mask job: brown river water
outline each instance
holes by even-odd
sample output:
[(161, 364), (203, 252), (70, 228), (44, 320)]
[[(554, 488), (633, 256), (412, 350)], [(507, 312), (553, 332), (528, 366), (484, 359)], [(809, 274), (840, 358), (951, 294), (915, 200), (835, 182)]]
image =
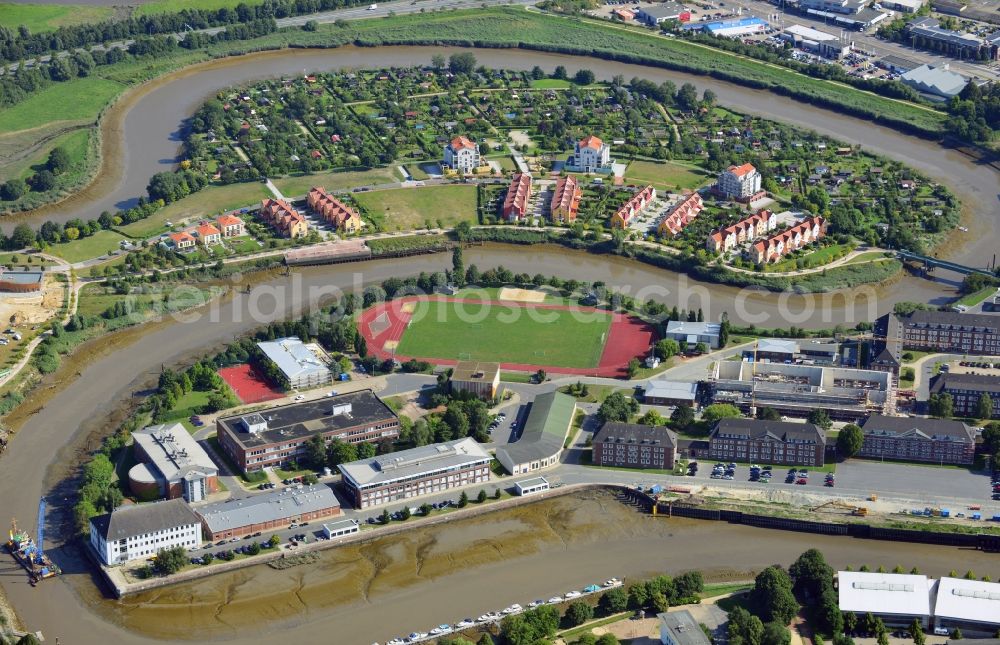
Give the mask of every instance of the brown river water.
[[(48, 544), (67, 574), (33, 589), (12, 561), (0, 558), (0, 584), (27, 625), (65, 643), (142, 642), (149, 638), (192, 641), (219, 639), (254, 640), (271, 629), (313, 641), (362, 644), (609, 578), (699, 567), (722, 574), (789, 561), (808, 546), (821, 546), (835, 564), (860, 563), (913, 566), (929, 572), (971, 568), (984, 571), (990, 561), (982, 554), (946, 548), (825, 538), (708, 523), (648, 520), (608, 499), (562, 501), (443, 528), (423, 530), (355, 551), (329, 552), (318, 566), (279, 571), (258, 567), (117, 602), (104, 599), (93, 585), (89, 570), (55, 532), (71, 490), (56, 488), (79, 455), (110, 429), (107, 419), (121, 401), (154, 380), (161, 366), (201, 355), (260, 324), (306, 313), (310, 305), (343, 289), (450, 266), (450, 256), (440, 255), (308, 269), (265, 282), (249, 297), (239, 295), (181, 322), (166, 321), (134, 334), (101, 340), (77, 370), (48, 379), (25, 407), (28, 413), (0, 468), (0, 498), (8, 515), (34, 519), (39, 496), (47, 495), (52, 506)], [(793, 324), (817, 327), (871, 319), (898, 299), (935, 301), (954, 286), (908, 278), (868, 294), (879, 301), (874, 310), (867, 302), (803, 301), (801, 296), (743, 295), (736, 289), (687, 281), (685, 277), (625, 261), (546, 247), (487, 246), (468, 250), (465, 261), (485, 268), (502, 264), (517, 271), (605, 281), (636, 294), (688, 308), (703, 307), (712, 318), (727, 310), (732, 319), (764, 326)], [(140, 194), (150, 174), (169, 166), (176, 156), (180, 123), (206, 96), (223, 87), (256, 78), (338, 67), (373, 67), (422, 63), (445, 48), (397, 48), (278, 53), (218, 62), (178, 74), (138, 98), (120, 128), (126, 144), (122, 173), (107, 196), (58, 208), (58, 218), (93, 217)], [(724, 104), (812, 128), (893, 156), (947, 182), (971, 207), (971, 222), (992, 233), (997, 218), (997, 174), (937, 145), (813, 107), (707, 79), (594, 60), (516, 51), (475, 51), (481, 64), (519, 68), (564, 64), (571, 70), (585, 65), (604, 78), (617, 73), (692, 82), (714, 89)], [(995, 246), (995, 236), (979, 235), (954, 258), (982, 263)]]

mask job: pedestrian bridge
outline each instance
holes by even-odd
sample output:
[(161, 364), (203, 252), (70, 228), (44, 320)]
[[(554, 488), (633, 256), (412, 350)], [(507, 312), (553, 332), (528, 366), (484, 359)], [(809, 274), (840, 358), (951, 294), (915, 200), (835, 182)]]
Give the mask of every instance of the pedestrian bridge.
[(971, 267), (927, 256), (914, 253), (904, 250), (898, 250), (896, 253), (898, 257), (904, 260), (910, 260), (922, 263), (928, 269), (941, 268), (967, 275), (975, 273), (993, 277), (994, 273), (988, 269)]

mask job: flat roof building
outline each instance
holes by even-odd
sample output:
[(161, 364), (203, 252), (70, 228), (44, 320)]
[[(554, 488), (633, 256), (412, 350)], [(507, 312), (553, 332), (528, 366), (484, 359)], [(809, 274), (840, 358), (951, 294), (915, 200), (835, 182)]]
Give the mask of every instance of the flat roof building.
[(159, 497), (173, 498), (182, 497), (189, 502), (200, 502), (209, 494), (218, 491), (218, 468), (200, 445), (181, 423), (149, 426), (133, 432), (134, 454), (139, 463), (131, 468), (128, 475), (130, 488), (137, 497), (148, 499)]
[(574, 398), (559, 392), (549, 392), (540, 395), (535, 398), (520, 437), (516, 442), (498, 447), (495, 456), (510, 474), (523, 474), (550, 467), (558, 463), (569, 429), (573, 421), (576, 402)]
[(919, 418), (873, 415), (861, 422), (864, 442), (858, 457), (883, 458), (943, 464), (943, 463), (969, 465), (974, 461), (976, 430), (959, 421), (947, 419)]
[(597, 466), (620, 467), (647, 469), (672, 470), (677, 459), (677, 437), (674, 432), (662, 426), (612, 422), (606, 422), (593, 437), (593, 452), (592, 463)]
[(931, 609), (930, 600), (934, 582), (923, 575), (897, 574), (866, 572), (839, 571), (837, 575), (839, 602), (840, 611), (863, 615), (869, 612), (880, 618), (888, 625), (909, 625), (916, 618), (924, 628), (928, 628)]
[(682, 405), (697, 407), (698, 382), (684, 382), (659, 379), (650, 381), (645, 385), (643, 396), (643, 402), (650, 405), (670, 405), (675, 406)]
[(550, 486), (549, 482), (543, 477), (536, 477), (529, 479), (515, 482), (515, 491), (518, 496), (525, 496), (549, 490)]
[(185, 501), (180, 498), (146, 504), (131, 504), (118, 507), (110, 513), (90, 518), (90, 543), (104, 564), (109, 565), (122, 564), (133, 560), (150, 558), (160, 550), (180, 546), (187, 549), (200, 545), (202, 541), (200, 521)]
[(683, 341), (687, 343), (689, 350), (693, 350), (698, 343), (702, 342), (711, 348), (715, 349), (719, 347), (721, 327), (720, 323), (704, 322), (676, 321), (668, 321), (664, 337), (673, 339), (679, 342)]
[(942, 577), (937, 584), (937, 592), (934, 601), (934, 619), (937, 627), (944, 627), (950, 630), (957, 628), (967, 632), (985, 632), (994, 635), (1000, 626), (1000, 583), (988, 582), (947, 577)]
[(272, 408), (253, 413), (219, 418), (216, 423), (219, 441), (223, 450), (243, 472), (278, 466), (299, 458), (304, 454), (306, 440), (315, 435), (320, 435), (328, 442), (336, 439), (350, 443), (375, 442), (395, 439), (399, 433), (399, 420), (395, 413), (369, 389)]
[(826, 435), (816, 424), (741, 418), (725, 418), (717, 422), (709, 434), (709, 456), (714, 459), (741, 462), (790, 465), (821, 466), (825, 464)]
[(329, 486), (321, 484), (300, 488), (296, 486), (241, 498), (205, 505), (195, 509), (200, 518), (205, 534), (211, 540), (227, 539), (247, 536), (259, 532), (288, 528), (291, 523), (300, 523), (337, 515), (341, 512), (337, 497)]
[(331, 539), (360, 532), (360, 526), (358, 520), (352, 519), (345, 519), (339, 521), (323, 524), (323, 531), (326, 538)]
[(492, 399), (497, 396), (500, 380), (500, 362), (459, 361), (453, 369), (450, 381), (452, 392), (471, 392), (484, 399)]
[(925, 64), (904, 73), (900, 76), (900, 81), (921, 93), (948, 99), (961, 93), (968, 83), (967, 79), (959, 74), (950, 71), (947, 64), (935, 66)]
[(282, 373), (287, 380), (289, 387), (297, 389), (309, 389), (330, 383), (332, 379), (329, 356), (315, 343), (304, 344), (298, 337), (287, 337), (270, 341), (260, 342), (256, 345)]
[(813, 410), (820, 407), (825, 408), (833, 419), (856, 421), (871, 414), (884, 412), (894, 399), (892, 374), (884, 371), (864, 370), (803, 364), (763, 363), (728, 361), (717, 361), (709, 381), (713, 402), (731, 403), (748, 412), (751, 407), (770, 407), (783, 414), (805, 417)]
[(691, 14), (689, 10), (682, 5), (668, 0), (668, 1), (640, 9), (635, 15), (636, 19), (650, 26), (654, 26), (670, 20), (676, 20), (679, 22), (685, 22), (691, 20)]
[(427, 445), (339, 465), (345, 486), (356, 508), (368, 508), (391, 503), (459, 487), (488, 482), (491, 457), (472, 437), (442, 443)]
[(707, 637), (699, 624), (688, 610), (678, 610), (659, 614), (660, 624), (660, 641), (662, 645), (710, 645), (711, 641)]

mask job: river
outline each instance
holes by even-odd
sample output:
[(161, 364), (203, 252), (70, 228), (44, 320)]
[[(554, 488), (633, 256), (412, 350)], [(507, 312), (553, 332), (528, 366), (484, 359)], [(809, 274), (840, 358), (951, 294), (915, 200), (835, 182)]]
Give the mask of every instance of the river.
[[(28, 220), (37, 225), (47, 219), (64, 222), (77, 217), (85, 219), (96, 218), (101, 212), (131, 206), (144, 191), (150, 175), (169, 169), (176, 163), (182, 138), (182, 122), (208, 97), (226, 87), (262, 78), (300, 74), (306, 71), (403, 66), (429, 63), (432, 55), (465, 50), (440, 47), (396, 47), (358, 48), (350, 46), (328, 50), (285, 50), (208, 62), (183, 69), (129, 92), (123, 101), (109, 111), (104, 132), (107, 170), (96, 185), (61, 204), (5, 219), (5, 229), (11, 229), (14, 222)], [(994, 230), (1000, 211), (997, 174), (992, 168), (975, 163), (962, 154), (873, 123), (775, 95), (700, 76), (590, 58), (517, 50), (472, 50), (482, 65), (527, 70), (538, 64), (549, 71), (562, 64), (571, 72), (585, 66), (605, 81), (618, 74), (648, 78), (655, 81), (693, 82), (701, 89), (713, 89), (722, 105), (808, 128), (895, 158), (946, 184), (962, 198), (968, 212), (970, 233), (945, 252), (949, 259), (984, 266), (998, 247)]]

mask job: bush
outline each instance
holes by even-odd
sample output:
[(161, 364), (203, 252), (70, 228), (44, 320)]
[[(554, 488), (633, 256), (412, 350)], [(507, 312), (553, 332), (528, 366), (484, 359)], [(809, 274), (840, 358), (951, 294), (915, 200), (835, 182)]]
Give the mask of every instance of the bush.
[(567, 609), (565, 615), (566, 620), (569, 626), (576, 626), (584, 623), (592, 619), (594, 615), (594, 610), (592, 606), (582, 601), (577, 601), (570, 604)]

